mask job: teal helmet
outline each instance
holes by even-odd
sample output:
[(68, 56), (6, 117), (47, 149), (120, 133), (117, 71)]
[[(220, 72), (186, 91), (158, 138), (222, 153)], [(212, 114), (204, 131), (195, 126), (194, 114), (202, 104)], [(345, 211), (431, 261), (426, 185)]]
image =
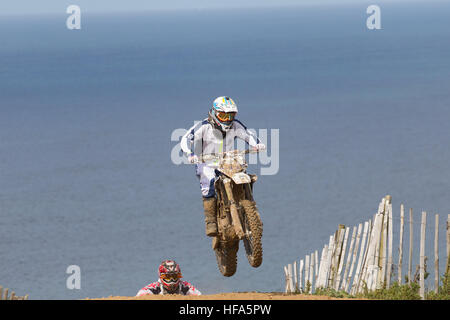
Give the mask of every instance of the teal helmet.
[(211, 108), (209, 112), (210, 117), (218, 128), (224, 132), (228, 131), (231, 127), (235, 117), (238, 111), (237, 106), (234, 101), (230, 98), (226, 96), (222, 96), (215, 99)]

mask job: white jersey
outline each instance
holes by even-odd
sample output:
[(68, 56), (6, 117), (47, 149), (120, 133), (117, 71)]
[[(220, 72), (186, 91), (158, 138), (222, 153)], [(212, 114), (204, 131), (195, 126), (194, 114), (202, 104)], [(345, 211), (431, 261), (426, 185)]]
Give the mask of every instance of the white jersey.
[[(155, 282), (151, 283), (139, 290), (136, 296), (151, 295), (162, 295), (167, 294), (164, 289), (163, 285), (159, 279)], [(176, 294), (187, 295), (201, 295), (201, 292), (193, 286), (193, 285), (186, 281), (180, 281), (179, 287), (177, 292), (175, 292)]]
[(234, 149), (234, 142), (236, 138), (244, 140), (252, 147), (256, 146), (260, 142), (256, 135), (251, 132), (238, 120), (234, 119), (230, 130), (225, 133), (223, 133), (208, 121), (208, 117), (201, 122), (199, 122), (190, 128), (182, 138), (181, 141), (181, 148), (185, 154), (189, 156), (194, 154), (198, 155), (202, 154), (219, 153), (232, 150)]

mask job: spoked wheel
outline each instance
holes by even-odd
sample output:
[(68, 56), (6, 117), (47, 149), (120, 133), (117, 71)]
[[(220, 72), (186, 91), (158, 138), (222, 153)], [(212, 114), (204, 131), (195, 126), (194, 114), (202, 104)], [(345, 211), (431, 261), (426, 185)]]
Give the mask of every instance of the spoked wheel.
[(220, 271), (224, 276), (228, 277), (232, 276), (236, 272), (237, 264), (237, 252), (239, 248), (239, 241), (235, 241), (226, 245), (221, 243), (218, 248), (214, 249), (217, 261), (218, 267)]
[(260, 218), (256, 205), (255, 201), (245, 200), (241, 200), (241, 204), (245, 212), (243, 216), (243, 223), (244, 231), (246, 235), (243, 239), (245, 249), (248, 260), (251, 266), (256, 268), (261, 265), (263, 256), (262, 243), (261, 241), (262, 237), (263, 225)]

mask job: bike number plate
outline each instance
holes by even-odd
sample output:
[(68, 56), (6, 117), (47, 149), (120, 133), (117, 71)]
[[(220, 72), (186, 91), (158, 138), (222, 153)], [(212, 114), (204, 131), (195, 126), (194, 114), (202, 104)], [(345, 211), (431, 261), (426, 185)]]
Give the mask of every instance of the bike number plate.
[(250, 176), (242, 172), (238, 172), (238, 173), (233, 174), (232, 178), (235, 183), (238, 184), (250, 183), (251, 181), (251, 180)]

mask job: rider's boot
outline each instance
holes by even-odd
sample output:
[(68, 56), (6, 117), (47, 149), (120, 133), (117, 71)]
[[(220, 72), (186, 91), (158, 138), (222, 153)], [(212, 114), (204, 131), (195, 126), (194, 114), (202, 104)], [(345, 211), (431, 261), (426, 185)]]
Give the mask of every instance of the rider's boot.
[(205, 219), (206, 233), (207, 236), (212, 237), (217, 236), (217, 226), (216, 205), (216, 198), (214, 197), (211, 197), (207, 198), (203, 198), (203, 203)]

